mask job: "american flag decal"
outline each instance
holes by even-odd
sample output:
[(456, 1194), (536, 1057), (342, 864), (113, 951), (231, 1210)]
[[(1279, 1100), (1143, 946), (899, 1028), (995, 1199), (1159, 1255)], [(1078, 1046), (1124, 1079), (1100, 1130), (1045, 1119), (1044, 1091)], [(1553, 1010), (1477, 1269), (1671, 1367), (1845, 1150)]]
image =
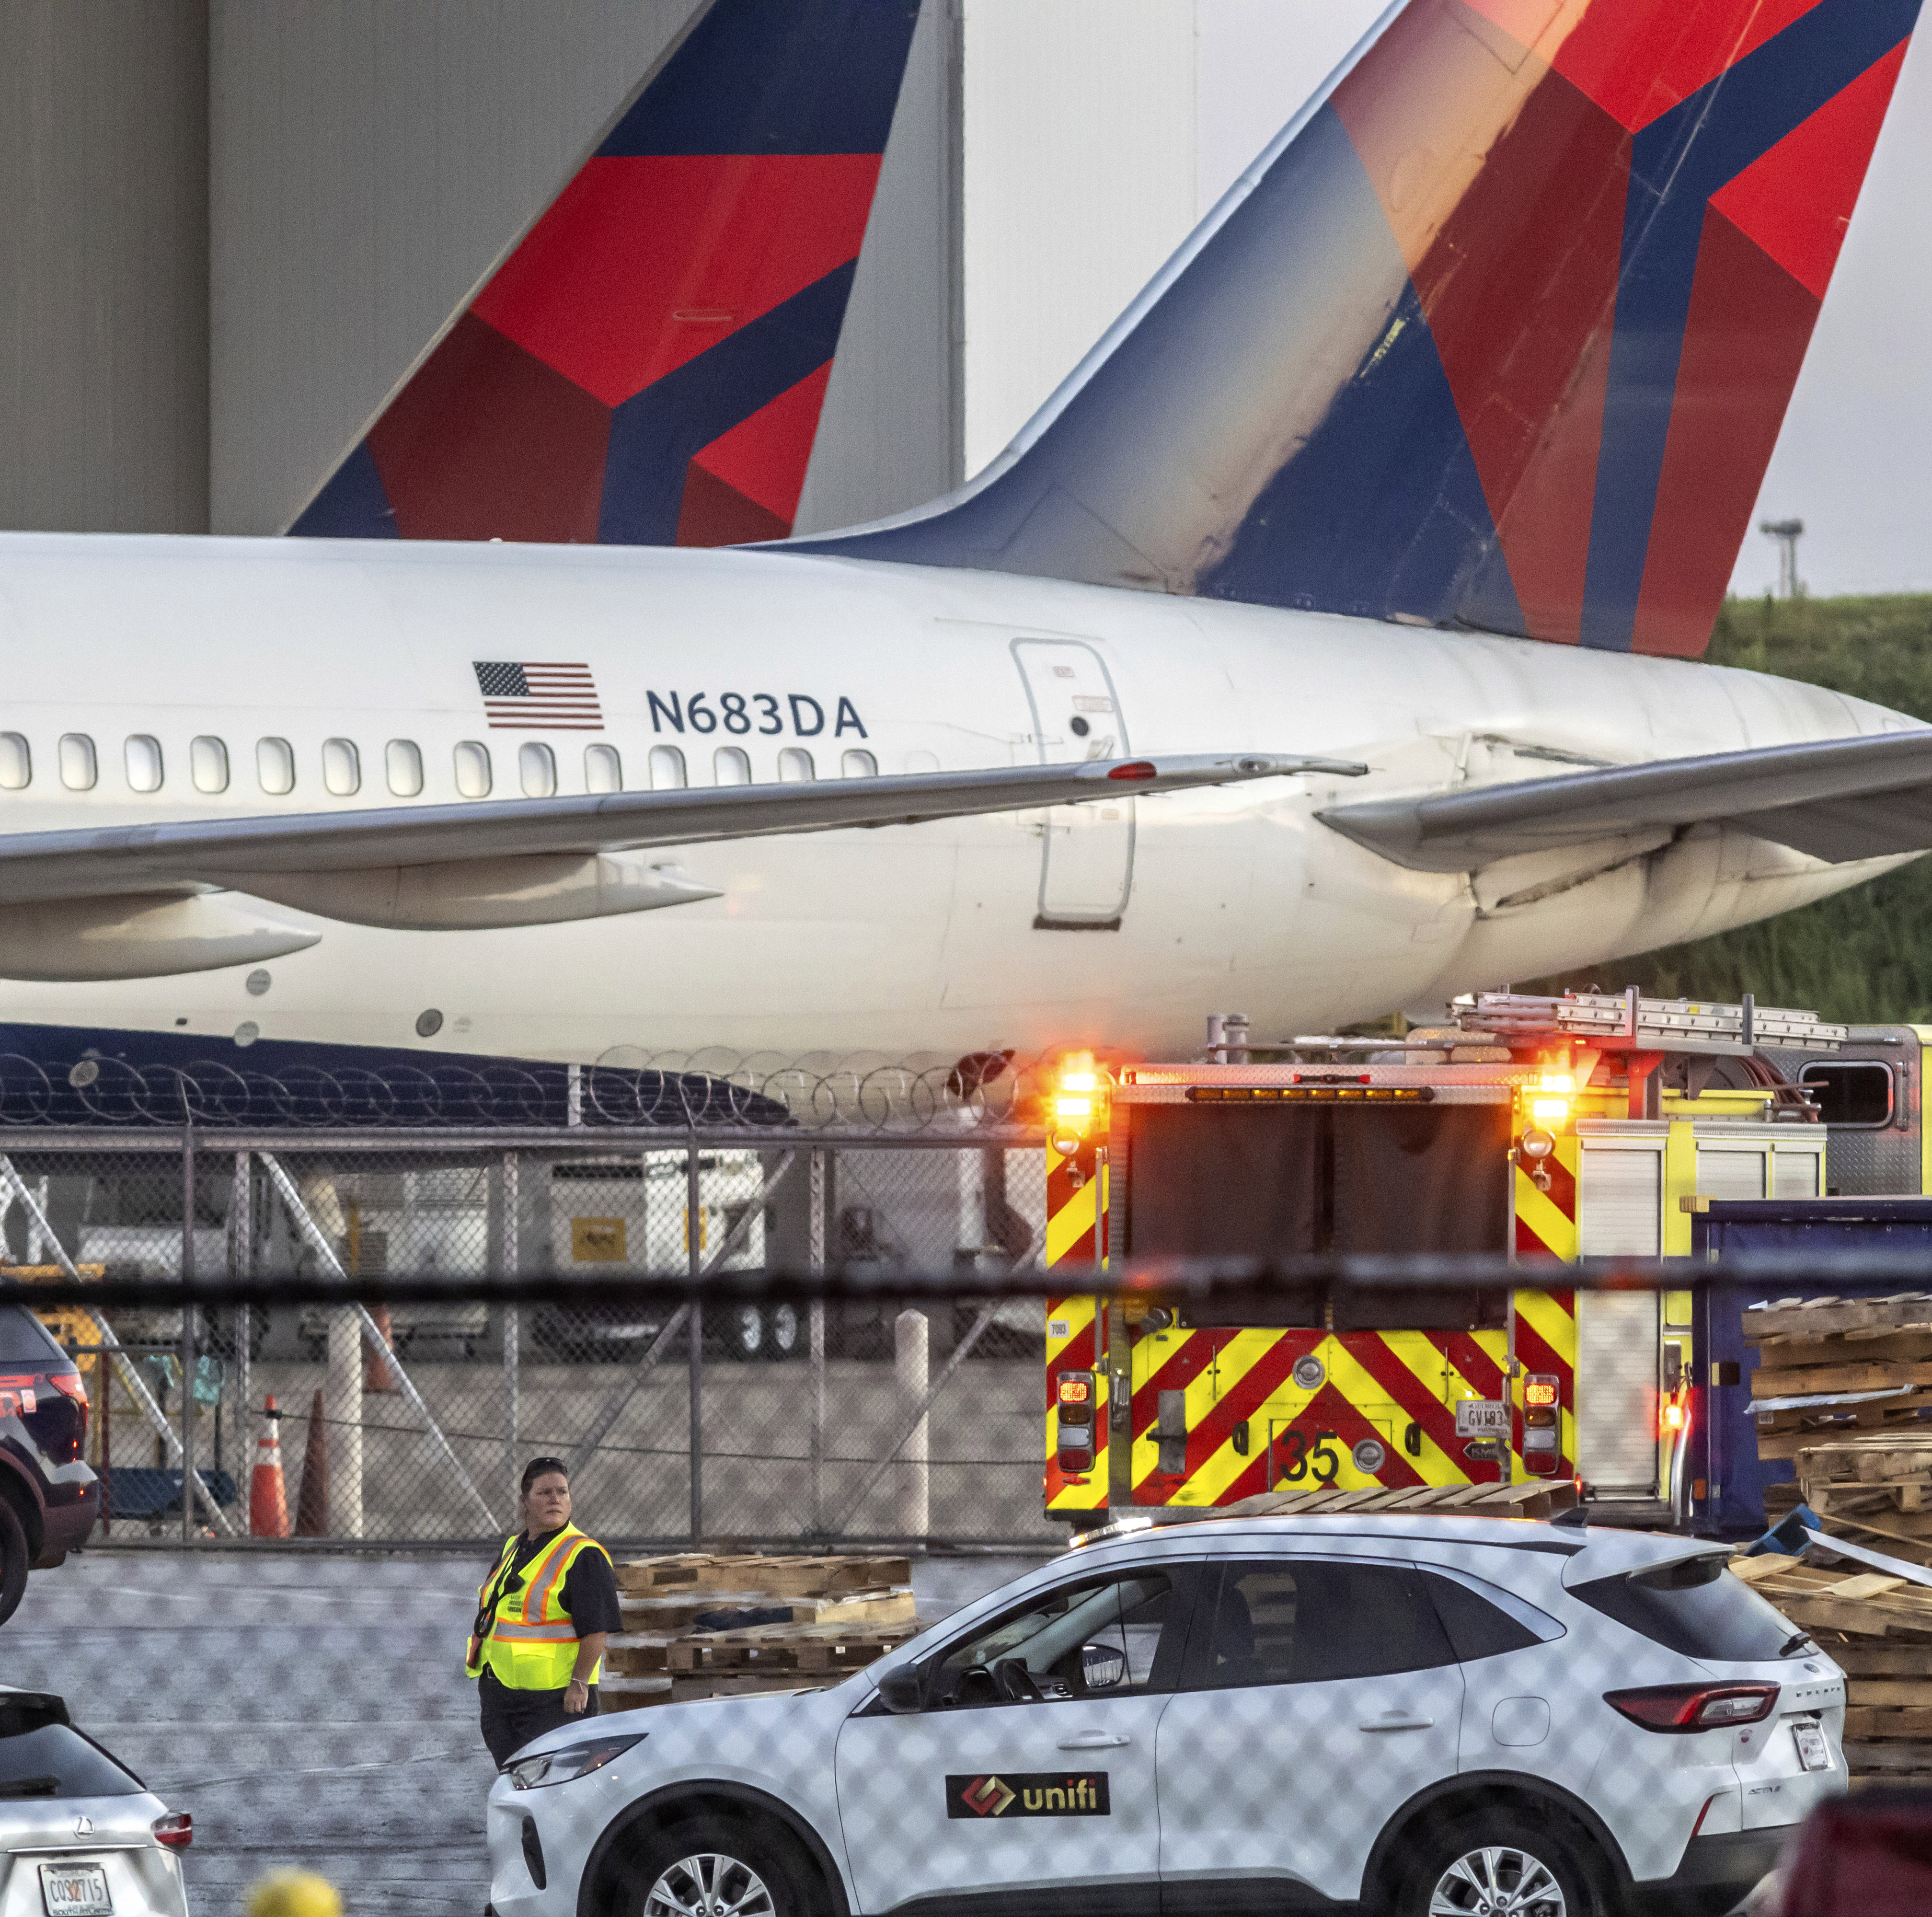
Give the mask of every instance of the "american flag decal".
[(490, 729), (603, 729), (601, 708), (590, 668), (582, 663), (476, 662), (473, 664)]

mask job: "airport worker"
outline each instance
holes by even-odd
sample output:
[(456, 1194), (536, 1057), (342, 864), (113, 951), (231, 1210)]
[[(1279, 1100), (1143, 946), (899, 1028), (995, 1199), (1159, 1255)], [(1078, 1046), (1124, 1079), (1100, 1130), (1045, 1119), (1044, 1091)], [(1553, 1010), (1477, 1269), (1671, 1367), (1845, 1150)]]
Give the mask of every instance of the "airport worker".
[(516, 1750), (543, 1733), (596, 1714), (601, 1661), (609, 1634), (622, 1628), (621, 1609), (611, 1562), (604, 1548), (571, 1523), (572, 1499), (567, 1465), (555, 1457), (539, 1457), (528, 1462), (521, 1476), (519, 1510), (525, 1528), (506, 1540), (495, 1568), (478, 1591), (478, 1606), (466, 1657), (466, 1675), (478, 1679), (482, 1736), (500, 1768)]

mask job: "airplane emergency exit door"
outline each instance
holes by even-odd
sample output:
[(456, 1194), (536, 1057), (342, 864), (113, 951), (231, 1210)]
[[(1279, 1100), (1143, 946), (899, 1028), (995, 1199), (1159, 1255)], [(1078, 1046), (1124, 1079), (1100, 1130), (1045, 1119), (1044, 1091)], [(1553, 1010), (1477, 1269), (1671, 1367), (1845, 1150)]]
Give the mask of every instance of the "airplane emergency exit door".
[[(1124, 796), (1085, 805), (1053, 808), (1045, 812), (1042, 872), (1036, 926), (1043, 928), (1094, 929), (1118, 927), (1130, 890), (1135, 830), (1134, 801)], [(1014, 640), (1012, 650), (1027, 689), (1041, 764), (1052, 764), (1124, 757), (1131, 752), (1124, 720), (1106, 664), (1093, 647), (1076, 640)]]

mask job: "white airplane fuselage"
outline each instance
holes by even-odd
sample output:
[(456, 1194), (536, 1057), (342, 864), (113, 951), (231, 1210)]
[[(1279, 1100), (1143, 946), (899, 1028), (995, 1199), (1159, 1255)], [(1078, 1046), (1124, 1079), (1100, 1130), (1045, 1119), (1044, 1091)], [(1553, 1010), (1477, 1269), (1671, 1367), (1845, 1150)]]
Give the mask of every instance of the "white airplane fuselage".
[[(720, 748), (744, 752), (753, 781), (779, 778), (781, 752), (808, 752), (816, 778), (896, 772), (1167, 752), (1304, 753), (1366, 763), (1367, 777), (1301, 776), (1072, 811), (690, 846), (675, 860), (717, 898), (603, 920), (492, 931), (383, 931), (280, 910), (320, 941), (272, 964), (98, 983), (0, 982), (1, 1024), (118, 1033), (205, 1036), (214, 1056), (245, 1027), (273, 1039), (581, 1061), (668, 1053), (947, 1053), (1096, 1041), (1155, 1054), (1195, 1046), (1207, 1011), (1246, 1011), (1257, 1039), (1331, 1028), (1466, 989), (1605, 961), (1768, 916), (1900, 862), (1831, 866), (1717, 826), (1513, 860), (1472, 878), (1404, 871), (1319, 823), (1322, 807), (1619, 764), (1903, 728), (1896, 714), (1815, 687), (1689, 662), (1002, 575), (754, 551), (25, 536), (0, 538), (0, 626), (8, 669), (0, 728), (28, 740), (32, 778), (0, 794), (0, 832), (457, 801), (458, 746), (489, 748), (494, 797), (520, 795), (520, 747), (548, 745), (564, 794), (586, 790), (586, 746), (615, 746), (626, 788), (652, 783), (653, 748), (676, 748), (691, 784), (712, 783)], [(582, 662), (593, 676), (602, 730), (491, 728), (476, 662)], [(414, 742), (425, 768), (421, 798), (393, 796), (385, 779), (389, 742)], [(258, 740), (292, 748), (294, 790), (265, 794), (256, 777)], [(61, 740), (91, 739), (99, 769), (91, 790), (62, 784)], [(360, 789), (332, 794), (322, 776), (325, 740), (356, 746)], [(190, 742), (226, 743), (226, 790), (196, 789)], [(128, 739), (159, 742), (160, 788), (130, 790)]]

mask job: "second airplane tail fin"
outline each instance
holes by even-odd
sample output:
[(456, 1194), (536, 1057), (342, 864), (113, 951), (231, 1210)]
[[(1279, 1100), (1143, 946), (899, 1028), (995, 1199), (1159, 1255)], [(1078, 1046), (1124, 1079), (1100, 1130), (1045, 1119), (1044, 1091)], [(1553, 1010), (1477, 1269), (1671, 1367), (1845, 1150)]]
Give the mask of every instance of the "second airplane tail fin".
[(1920, 0), (1413, 0), (1391, 10), (1346, 69), (1268, 151), (999, 461), (963, 491), (918, 514), (795, 547), (1496, 631), (1611, 649), (1694, 656), (1705, 648), (1916, 21)]
[(784, 536), (802, 488), (911, 42), (920, 0), (714, 0), (672, 55), (397, 392), (290, 530), (296, 534), (711, 545)]

